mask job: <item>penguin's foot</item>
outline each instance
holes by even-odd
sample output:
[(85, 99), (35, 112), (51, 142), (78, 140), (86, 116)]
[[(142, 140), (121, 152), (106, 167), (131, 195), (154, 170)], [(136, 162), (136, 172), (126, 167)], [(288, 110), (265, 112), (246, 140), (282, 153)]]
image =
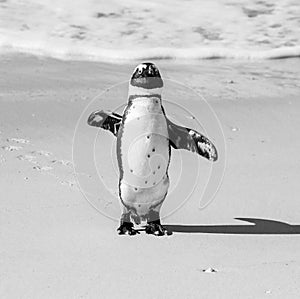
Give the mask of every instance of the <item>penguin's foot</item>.
[(148, 234), (153, 234), (157, 236), (162, 236), (166, 234), (170, 235), (169, 234), (169, 233), (166, 228), (165, 228), (161, 225), (159, 221), (152, 221), (154, 222), (149, 222), (145, 228), (145, 232)]
[(117, 230), (119, 235), (125, 235), (123, 234), (134, 235), (139, 234), (141, 233), (133, 228), (133, 223), (129, 222), (123, 222)]

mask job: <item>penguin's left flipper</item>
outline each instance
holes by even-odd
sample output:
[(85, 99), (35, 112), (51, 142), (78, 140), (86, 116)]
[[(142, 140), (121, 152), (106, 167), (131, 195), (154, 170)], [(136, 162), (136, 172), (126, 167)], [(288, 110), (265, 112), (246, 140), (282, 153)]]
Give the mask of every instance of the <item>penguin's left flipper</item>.
[(211, 161), (216, 161), (218, 158), (217, 150), (213, 143), (206, 137), (200, 133), (192, 129), (180, 126), (174, 123), (167, 119), (169, 138), (171, 146), (175, 149), (184, 149), (190, 151), (195, 152), (200, 155)]
[(113, 135), (117, 136), (118, 131), (121, 123), (122, 121), (122, 116), (116, 113), (109, 111), (100, 110), (94, 112), (89, 116), (88, 121), (87, 121), (90, 126), (99, 127), (105, 130), (106, 130), (110, 131)]

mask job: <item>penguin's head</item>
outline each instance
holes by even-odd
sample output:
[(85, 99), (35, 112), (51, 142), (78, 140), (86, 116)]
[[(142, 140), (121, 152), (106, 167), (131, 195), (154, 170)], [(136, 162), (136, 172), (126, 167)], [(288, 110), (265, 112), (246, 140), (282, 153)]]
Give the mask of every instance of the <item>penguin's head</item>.
[(131, 78), (130, 83), (133, 86), (142, 88), (147, 89), (152, 89), (159, 88), (163, 87), (163, 81), (160, 75), (160, 73), (157, 67), (152, 63), (148, 62), (144, 62), (144, 63), (139, 64), (135, 69)]

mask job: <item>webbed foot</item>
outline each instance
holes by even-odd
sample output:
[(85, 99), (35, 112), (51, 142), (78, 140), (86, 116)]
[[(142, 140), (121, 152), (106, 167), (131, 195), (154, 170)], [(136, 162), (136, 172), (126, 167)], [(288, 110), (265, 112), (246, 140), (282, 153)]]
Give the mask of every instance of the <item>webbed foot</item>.
[(125, 235), (123, 234), (134, 235), (139, 234), (141, 233), (133, 228), (133, 223), (129, 222), (123, 222), (117, 230), (119, 235)]
[(145, 232), (148, 234), (153, 234), (157, 236), (162, 236), (166, 234), (168, 235), (170, 234), (167, 230), (167, 229), (163, 227), (160, 223), (160, 221), (154, 221), (152, 222), (148, 222), (147, 227), (146, 225)]

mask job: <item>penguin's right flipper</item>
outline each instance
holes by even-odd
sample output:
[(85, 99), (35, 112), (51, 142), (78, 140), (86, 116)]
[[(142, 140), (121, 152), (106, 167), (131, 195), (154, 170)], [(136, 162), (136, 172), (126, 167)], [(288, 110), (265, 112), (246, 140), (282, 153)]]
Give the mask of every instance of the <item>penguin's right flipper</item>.
[(90, 126), (99, 127), (105, 130), (106, 130), (110, 131), (113, 135), (117, 136), (120, 125), (122, 121), (122, 116), (116, 113), (109, 111), (108, 111), (101, 110), (93, 112), (89, 117), (87, 122)]

